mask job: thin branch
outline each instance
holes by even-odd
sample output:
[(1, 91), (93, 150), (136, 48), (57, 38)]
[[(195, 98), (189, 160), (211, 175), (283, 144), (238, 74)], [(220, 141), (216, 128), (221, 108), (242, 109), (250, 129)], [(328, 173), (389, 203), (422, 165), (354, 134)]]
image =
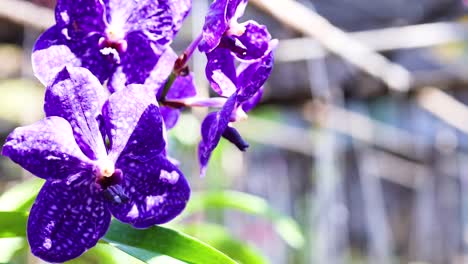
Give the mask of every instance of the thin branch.
[[(377, 176), (389, 181), (410, 188), (418, 188), (420, 182), (429, 174), (424, 164), (427, 160), (423, 153), (428, 153), (429, 146), (421, 145), (415, 138), (415, 136), (405, 131), (371, 119), (358, 113), (334, 107), (327, 110), (331, 122), (327, 122), (328, 126), (324, 128), (359, 141), (366, 144), (376, 147), (376, 158), (378, 158), (382, 167), (382, 173)], [(248, 122), (241, 122), (235, 123), (236, 127), (247, 140), (280, 148), (281, 149), (312, 157), (316, 142), (314, 138), (316, 134), (313, 129), (307, 129), (286, 125), (280, 122), (268, 120), (261, 118), (250, 116)], [(318, 118), (324, 115), (320, 114), (314, 118), (308, 117), (307, 119), (317, 125), (323, 124)], [(416, 148), (422, 151), (416, 153)], [(353, 124), (351, 128), (346, 124)], [(417, 158), (417, 162), (413, 161)]]
[[(273, 16), (279, 21), (299, 32), (307, 36), (315, 38), (324, 48), (337, 55), (371, 75), (383, 81), (391, 90), (402, 92), (407, 92), (414, 81), (410, 72), (399, 64), (395, 64), (376, 52), (362, 44), (347, 33), (334, 26), (326, 19), (310, 9), (294, 0), (252, 0), (250, 1)], [(468, 116), (468, 108), (457, 100), (436, 88), (431, 88), (416, 96), (420, 99), (416, 101), (425, 109), (430, 112), (443, 121), (459, 129), (465, 133), (468, 133), (468, 119), (463, 117)], [(337, 120), (348, 120), (345, 117)], [(436, 100), (441, 103), (432, 103)], [(431, 34), (426, 30), (426, 34)], [(382, 139), (382, 134), (378, 133)]]
[(294, 0), (251, 0), (251, 2), (267, 12), (286, 25), (307, 36), (314, 37), (324, 48), (337, 55), (371, 75), (383, 81), (390, 89), (401, 92), (407, 92), (411, 84), (411, 74), (403, 67), (390, 61), (383, 56), (373, 51), (330, 23), (320, 15)]
[(465, 133), (468, 133), (468, 107), (451, 96), (436, 88), (430, 87), (426, 87), (419, 92), (416, 99), (420, 106), (432, 113), (434, 115), (448, 124), (456, 128)]
[[(433, 23), (398, 27), (379, 29), (348, 33), (350, 37), (360, 42), (373, 51), (384, 51), (400, 49), (405, 49), (429, 47), (443, 44), (460, 42), (468, 39), (468, 26), (461, 23), (439, 22)], [(323, 50), (315, 38), (308, 37), (281, 40), (275, 54), (276, 61), (288, 62), (315, 59), (321, 58), (327, 55)]]
[[(306, 107), (304, 111), (306, 120), (317, 126), (322, 126), (335, 132), (352, 138), (390, 153), (412, 160), (423, 162), (427, 161), (426, 154), (430, 152), (429, 146), (416, 139), (416, 136), (406, 131), (373, 119), (359, 113), (330, 105), (314, 104)], [(307, 129), (286, 125), (280, 122), (272, 121), (260, 118), (249, 116), (248, 122), (238, 122), (234, 124), (239, 130), (243, 136), (250, 140), (274, 146), (297, 153), (310, 156), (314, 147), (314, 130)], [(327, 118), (331, 122), (324, 122)], [(253, 128), (251, 124), (256, 125)]]
[[(424, 144), (420, 141), (416, 140), (416, 136), (404, 130), (394, 127), (382, 122), (372, 119), (365, 115), (352, 111), (344, 109), (328, 104), (322, 104), (317, 102), (311, 105), (305, 110), (306, 114), (305, 116), (307, 120), (317, 125), (326, 125), (327, 128), (339, 133), (386, 151), (406, 158), (420, 162), (425, 162), (429, 158), (425, 155), (430, 152), (430, 146)], [(330, 119), (330, 122), (324, 122), (325, 119)]]

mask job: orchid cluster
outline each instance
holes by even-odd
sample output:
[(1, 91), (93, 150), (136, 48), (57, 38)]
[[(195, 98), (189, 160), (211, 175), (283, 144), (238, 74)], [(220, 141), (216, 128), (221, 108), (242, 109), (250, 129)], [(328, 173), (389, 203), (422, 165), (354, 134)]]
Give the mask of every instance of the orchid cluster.
[[(265, 26), (252, 21), (238, 22), (246, 7), (248, 0), (215, 0), (210, 6), (202, 32), (179, 57), (169, 46), (191, 9), (191, 0), (147, 0), (131, 1), (109, 0), (59, 0), (55, 10), (56, 24), (41, 35), (35, 45), (32, 57), (34, 74), (46, 86), (44, 110), (46, 118), (33, 124), (15, 129), (8, 137), (1, 153), (36, 176), (46, 180), (30, 212), (27, 233), (32, 252), (41, 259), (51, 262), (62, 262), (76, 257), (95, 245), (108, 229), (112, 216), (137, 228), (144, 228), (168, 222), (182, 212), (188, 201), (191, 192), (187, 181), (174, 160), (168, 156), (167, 131), (176, 125), (181, 110), (186, 107), (209, 107), (219, 109), (207, 115), (201, 126), (201, 140), (198, 150), (201, 176), (205, 174), (210, 156), (223, 136), (243, 151), (249, 146), (230, 123), (245, 119), (246, 113), (259, 102), (263, 92), (263, 85), (271, 72), (273, 64), (273, 51), (278, 41), (272, 39)], [(186, 64), (197, 49), (207, 56), (206, 76), (218, 98), (198, 98), (191, 71)]]

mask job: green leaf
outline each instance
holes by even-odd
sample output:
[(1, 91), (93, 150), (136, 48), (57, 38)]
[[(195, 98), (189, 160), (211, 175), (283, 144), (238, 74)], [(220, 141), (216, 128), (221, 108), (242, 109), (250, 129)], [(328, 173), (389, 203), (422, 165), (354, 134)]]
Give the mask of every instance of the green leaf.
[(189, 225), (180, 226), (180, 230), (197, 238), (216, 248), (240, 263), (247, 264), (263, 264), (268, 262), (264, 256), (256, 249), (244, 242), (236, 239), (222, 226), (214, 224), (193, 224)]
[(235, 191), (215, 191), (217, 192), (193, 193), (187, 208), (184, 213), (185, 216), (207, 209), (235, 209), (246, 213), (263, 217), (269, 220), (273, 223), (274, 229), (287, 244), (294, 248), (300, 248), (304, 245), (305, 239), (297, 223), (292, 218), (285, 216), (283, 216), (271, 208), (266, 200), (257, 196)]
[[(135, 229), (130, 226), (113, 220), (109, 230), (103, 240), (129, 254), (145, 262), (150, 260), (159, 254), (168, 256), (186, 262), (196, 264), (227, 264), (236, 262), (222, 253), (210, 246), (194, 238), (180, 232), (159, 226), (155, 226), (144, 230)], [(154, 254), (150, 256), (137, 254), (131, 250), (135, 248), (142, 249)]]
[[(128, 254), (127, 256), (132, 258), (137, 261), (141, 263), (154, 264), (182, 264), (187, 263), (173, 258), (168, 256), (142, 249), (130, 246), (119, 244), (107, 244), (110, 246), (124, 254)], [(128, 264), (128, 261), (123, 262)]]
[(145, 263), (108, 244), (100, 241), (96, 246), (88, 250), (84, 254), (77, 258), (66, 262), (68, 264), (85, 264), (94, 263), (117, 264), (121, 263), (136, 264), (143, 264)]
[(27, 220), (28, 216), (27, 213), (21, 212), (0, 212), (0, 238), (22, 237), (26, 237), (26, 230)]
[[(180, 232), (159, 226), (155, 226), (147, 229), (135, 229), (128, 225), (114, 220), (111, 225), (106, 235), (102, 240), (114, 247), (146, 263), (169, 263), (174, 264), (182, 261), (194, 264), (236, 264), (236, 262), (224, 254), (212, 247), (194, 238)], [(27, 213), (17, 212), (0, 212), (0, 238), (25, 237), (26, 233)], [(181, 261), (173, 260), (177, 259)]]
[(25, 181), (14, 186), (8, 190), (0, 196), (0, 211), (20, 211), (25, 212), (29, 210), (35, 199), (41, 187), (45, 181), (38, 178), (34, 178), (29, 180)]

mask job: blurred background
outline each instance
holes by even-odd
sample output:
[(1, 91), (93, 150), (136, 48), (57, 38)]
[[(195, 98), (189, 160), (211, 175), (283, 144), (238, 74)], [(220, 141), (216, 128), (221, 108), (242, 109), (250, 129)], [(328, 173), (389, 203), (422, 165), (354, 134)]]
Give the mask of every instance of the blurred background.
[[(274, 70), (265, 88), (266, 93), (260, 106), (249, 115), (249, 119), (235, 125), (251, 146), (244, 154), (223, 140), (215, 152), (205, 179), (199, 179), (196, 151), (201, 120), (207, 112), (200, 109), (186, 110), (178, 124), (170, 133), (171, 155), (181, 161), (181, 168), (196, 192), (189, 208), (173, 225), (209, 243), (243, 263), (442, 263), (468, 263), (468, 37), (468, 2), (461, 0), (251, 0), (243, 21), (251, 19), (267, 25), (273, 37), (279, 39)], [(39, 34), (54, 23), (53, 10), (55, 0), (0, 0), (0, 142), (17, 126), (31, 123), (41, 119), (44, 89), (33, 76), (30, 61), (31, 50)], [(192, 12), (173, 45), (178, 52), (182, 51), (201, 30), (210, 1), (194, 0)], [(30, 184), (33, 177), (5, 158), (0, 156), (0, 212), (6, 195), (15, 187)], [(24, 239), (0, 239), (0, 263), (41, 263), (31, 255)], [(129, 263), (107, 249), (98, 248), (87, 253), (73, 263)], [(192, 59), (199, 95), (209, 96), (209, 88), (204, 74), (205, 56), (198, 53)], [(32, 186), (37, 189), (41, 182), (35, 182)]]

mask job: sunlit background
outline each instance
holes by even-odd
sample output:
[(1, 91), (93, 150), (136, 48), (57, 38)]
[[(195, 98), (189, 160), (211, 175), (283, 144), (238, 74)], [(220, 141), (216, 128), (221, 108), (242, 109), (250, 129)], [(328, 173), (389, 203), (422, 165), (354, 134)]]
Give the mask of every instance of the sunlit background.
[[(224, 140), (214, 152), (206, 178), (199, 178), (196, 150), (200, 137), (200, 123), (207, 109), (186, 110), (177, 126), (169, 132), (170, 155), (177, 158), (195, 193), (189, 209), (170, 225), (203, 240), (243, 263), (383, 263), (468, 263), (468, 194), (468, 44), (467, 1), (457, 0), (251, 0), (243, 20), (253, 19), (267, 25), (272, 35), (279, 40), (274, 71), (265, 87), (265, 95), (260, 106), (249, 115), (249, 119), (235, 125), (251, 146), (246, 153), (241, 152)], [(0, 139), (2, 143), (13, 128), (39, 120), (42, 116), (44, 89), (32, 75), (30, 55), (35, 41), (42, 31), (54, 23), (52, 0), (0, 0)], [(30, 180), (34, 177), (4, 157), (0, 157), (0, 210), (10, 210), (16, 199), (39, 188), (41, 182)], [(194, 0), (191, 13), (173, 46), (180, 53), (201, 30), (209, 1)], [(0, 263), (42, 263), (29, 253), (27, 242), (22, 238), (0, 239)], [(88, 252), (72, 263), (141, 263), (109, 247), (101, 246)], [(204, 73), (205, 55), (198, 53), (191, 60), (191, 69), (195, 72), (198, 92), (201, 96), (209, 96), (209, 88)], [(159, 258), (150, 263), (176, 263), (171, 259)], [(10, 188), (22, 186), (21, 193), (12, 193)]]

